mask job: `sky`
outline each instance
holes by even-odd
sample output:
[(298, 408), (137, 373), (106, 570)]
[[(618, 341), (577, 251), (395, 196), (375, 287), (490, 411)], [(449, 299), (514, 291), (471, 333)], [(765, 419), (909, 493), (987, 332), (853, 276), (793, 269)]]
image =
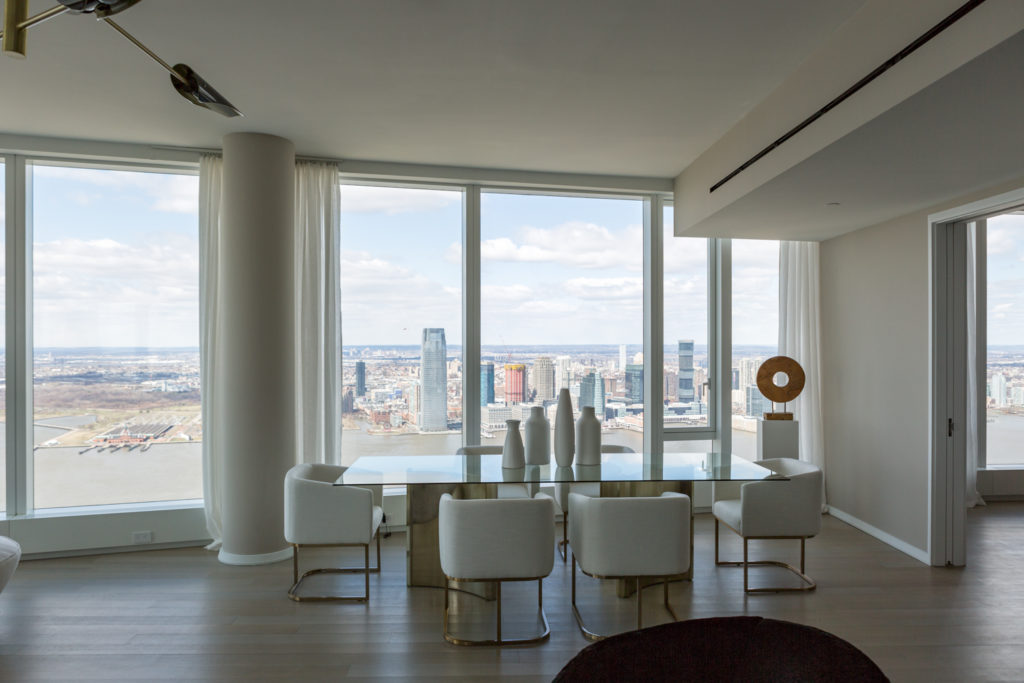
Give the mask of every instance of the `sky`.
[(987, 298), (988, 314), (987, 339), (989, 346), (1010, 345), (1024, 345), (1024, 215), (1009, 214), (987, 219), (988, 294)]
[[(36, 347), (125, 346), (154, 347), (194, 347), (198, 345), (198, 176), (36, 165), (32, 167), (34, 244), (34, 335)], [(481, 276), (482, 342), (489, 346), (532, 344), (642, 344), (642, 203), (638, 200), (486, 192), (481, 199)], [(342, 188), (342, 265), (343, 335), (345, 345), (418, 344), (423, 327), (444, 327), (450, 344), (461, 343), (462, 192), (447, 190), (348, 186)], [(699, 346), (707, 342), (707, 241), (671, 236), (671, 206), (665, 215), (665, 343), (693, 338)], [(775, 344), (777, 334), (777, 242), (734, 242), (734, 344)]]
[[(483, 345), (643, 344), (642, 203), (638, 200), (485, 192), (481, 200), (481, 333)], [(441, 190), (342, 186), (342, 264), (343, 334), (345, 345), (417, 344), (423, 327), (444, 327), (449, 342), (461, 340), (461, 193)], [(668, 345), (685, 338), (707, 343), (707, 241), (671, 236), (671, 207), (665, 217), (665, 340)], [(778, 242), (745, 242), (734, 245), (734, 344), (774, 345), (777, 341)]]

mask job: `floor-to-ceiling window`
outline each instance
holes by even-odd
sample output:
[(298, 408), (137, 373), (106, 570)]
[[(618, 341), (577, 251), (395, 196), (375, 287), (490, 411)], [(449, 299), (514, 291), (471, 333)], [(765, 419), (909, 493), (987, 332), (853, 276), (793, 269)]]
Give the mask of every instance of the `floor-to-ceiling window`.
[(525, 418), (523, 407), (533, 405), (545, 406), (553, 423), (556, 394), (567, 387), (576, 412), (589, 405), (603, 424), (602, 442), (642, 450), (644, 425), (643, 370), (643, 203), (638, 199), (566, 196), (499, 192), (484, 192), (481, 199), (481, 415), (482, 443), (499, 443), (505, 437), (505, 420)]
[(343, 363), (343, 463), (348, 464), (361, 455), (453, 453), (462, 443), (462, 213), (462, 190), (343, 184), (341, 190), (341, 264)]
[[(0, 512), (6, 511), (6, 429), (7, 425), (6, 410), (6, 389), (7, 385), (6, 376), (7, 369), (6, 360), (6, 279), (6, 181), (3, 185), (0, 189), (0, 243), (3, 247), (0, 252), (4, 257), (0, 259), (0, 346), (4, 347), (4, 352), (0, 358)], [(6, 179), (6, 169), (4, 160), (0, 156), (0, 179)]]
[(987, 330), (986, 395), (986, 466), (1024, 465), (1024, 453), (1020, 445), (1024, 436), (1024, 212), (1012, 212), (988, 218), (986, 222), (987, 262)]
[(777, 354), (778, 340), (779, 242), (764, 240), (732, 240), (732, 445), (734, 454), (750, 459), (756, 458), (756, 436), (757, 422), (763, 413), (771, 410), (771, 404), (758, 390), (756, 382), (757, 371), (763, 361)]
[(672, 439), (695, 429), (713, 427), (710, 414), (713, 404), (711, 393), (712, 378), (711, 330), (709, 324), (709, 239), (673, 236), (673, 206), (665, 206), (662, 233), (663, 265), (663, 324), (664, 336), (663, 359), (663, 389), (662, 402), (666, 452), (711, 450), (710, 436), (705, 435), (700, 439)]
[(34, 507), (46, 508), (202, 498), (199, 339), (197, 176), (37, 163), (30, 165), (32, 258)]

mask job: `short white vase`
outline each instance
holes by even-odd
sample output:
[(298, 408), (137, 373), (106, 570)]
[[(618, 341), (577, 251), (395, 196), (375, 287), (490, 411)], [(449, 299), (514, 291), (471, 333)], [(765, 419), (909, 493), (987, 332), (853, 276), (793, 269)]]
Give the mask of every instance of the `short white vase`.
[(585, 406), (576, 424), (576, 437), (577, 465), (599, 465), (601, 461), (601, 428), (593, 406)]
[(568, 389), (564, 388), (559, 391), (555, 422), (555, 458), (558, 467), (572, 467), (575, 451), (575, 433), (571, 397)]
[(507, 431), (502, 453), (503, 453), (502, 468), (513, 469), (525, 467), (524, 446), (519, 430), (520, 421), (511, 419), (506, 421)]
[(527, 465), (546, 465), (550, 463), (551, 436), (550, 431), (550, 423), (544, 413), (544, 408), (540, 406), (533, 406), (530, 411), (530, 416), (524, 421), (525, 443), (525, 459)]

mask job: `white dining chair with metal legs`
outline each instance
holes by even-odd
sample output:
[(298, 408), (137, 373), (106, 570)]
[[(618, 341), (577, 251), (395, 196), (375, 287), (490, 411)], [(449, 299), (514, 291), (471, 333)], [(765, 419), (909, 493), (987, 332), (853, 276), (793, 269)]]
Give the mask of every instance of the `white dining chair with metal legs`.
[(689, 571), (691, 565), (690, 546), (691, 499), (685, 494), (667, 492), (658, 497), (595, 498), (575, 493), (569, 494), (569, 545), (572, 556), (572, 609), (580, 630), (587, 639), (598, 640), (607, 636), (592, 631), (586, 626), (576, 603), (576, 565), (585, 575), (601, 579), (636, 579), (636, 626), (639, 630), (643, 625), (642, 578), (662, 579), (664, 605), (674, 621), (679, 621), (669, 601), (668, 581)]
[[(543, 607), (543, 578), (549, 575), (553, 566), (554, 518), (554, 502), (549, 496), (541, 493), (530, 499), (456, 499), (446, 493), (440, 498), (438, 524), (441, 568), (445, 576), (445, 597), (443, 619), (443, 636), (449, 642), (460, 645), (520, 645), (542, 642), (549, 637), (550, 631)], [(492, 582), (496, 584), (496, 625), (494, 638), (474, 639), (458, 637), (449, 631), (449, 587), (454, 582)], [(507, 581), (534, 581), (538, 582), (538, 608), (544, 631), (533, 637), (517, 639), (503, 638), (501, 584)]]
[[(334, 482), (346, 471), (346, 467), (322, 464), (301, 464), (290, 468), (284, 480), (285, 520), (285, 540), (293, 546), (293, 584), (287, 594), (294, 601), (368, 601), (370, 590), (370, 574), (380, 571), (380, 538), (378, 530), (383, 518), (383, 510), (380, 504), (382, 487), (335, 486)], [(303, 547), (362, 547), (364, 552), (364, 567), (339, 567), (311, 569), (299, 576), (299, 550)], [(360, 573), (365, 575), (365, 591), (363, 596), (328, 595), (304, 596), (299, 594), (302, 583), (310, 576), (318, 574), (349, 574)], [(370, 567), (369, 544), (376, 537), (377, 567)]]
[[(742, 566), (744, 571), (743, 584), (746, 593), (813, 591), (817, 584), (805, 572), (805, 541), (820, 533), (822, 509), (822, 471), (811, 463), (789, 458), (757, 460), (755, 463), (771, 470), (785, 481), (764, 481), (743, 483), (739, 500), (722, 500), (714, 503), (712, 509), (715, 520), (715, 563), (719, 566)], [(800, 569), (787, 563), (773, 560), (750, 561), (748, 555), (748, 541), (761, 539), (800, 539)], [(749, 587), (748, 572), (750, 566), (778, 566), (790, 571), (802, 580), (800, 587)], [(743, 561), (719, 561), (719, 522), (725, 525), (743, 538)]]

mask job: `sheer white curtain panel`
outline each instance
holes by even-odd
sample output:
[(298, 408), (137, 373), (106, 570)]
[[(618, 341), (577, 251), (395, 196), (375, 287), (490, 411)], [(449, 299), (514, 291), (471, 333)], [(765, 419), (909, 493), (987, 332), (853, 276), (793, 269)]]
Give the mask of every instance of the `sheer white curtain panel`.
[(218, 253), (220, 245), (220, 221), (222, 178), (222, 160), (220, 156), (203, 155), (200, 160), (199, 204), (200, 269), (199, 276), (200, 298), (200, 368), (202, 397), (201, 416), (203, 427), (202, 458), (204, 502), (207, 530), (213, 541), (207, 548), (214, 551), (220, 549), (222, 534), (221, 516), (223, 475), (216, 426), (212, 418), (214, 402), (217, 392), (214, 369), (217, 365), (218, 309)]
[(805, 389), (793, 404), (794, 417), (800, 422), (798, 427), (800, 459), (813, 463), (825, 472), (821, 380), (820, 276), (819, 244), (815, 242), (785, 241), (780, 243), (779, 284), (779, 353), (793, 358), (803, 367), (806, 377)]
[(341, 391), (342, 387), (340, 281), (340, 192), (338, 166), (328, 163), (300, 162), (296, 164), (295, 189), (296, 246), (295, 251), (296, 301), (296, 384), (297, 462), (341, 464)]

